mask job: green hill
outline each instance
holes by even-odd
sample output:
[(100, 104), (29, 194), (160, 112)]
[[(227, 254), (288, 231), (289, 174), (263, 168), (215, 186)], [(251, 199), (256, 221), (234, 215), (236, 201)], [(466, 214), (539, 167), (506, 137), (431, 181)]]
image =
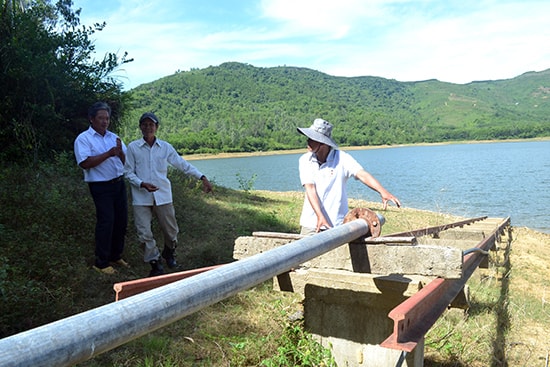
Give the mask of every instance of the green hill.
[(401, 82), (372, 76), (356, 77), (336, 77), (306, 68), (288, 67), (261, 68), (246, 64), (230, 62), (219, 66), (180, 72), (140, 86), (131, 91), (134, 106), (124, 121), (122, 134), (127, 141), (138, 137), (137, 120), (142, 112), (151, 110), (158, 114), (161, 121), (160, 137), (169, 141), (182, 153), (206, 153), (294, 149), (303, 147), (303, 140), (296, 132), (296, 126), (307, 126), (317, 117), (322, 117), (335, 125), (334, 138), (343, 146), (371, 145), (497, 139), (526, 138), (550, 136), (550, 69), (540, 72), (530, 72), (509, 80), (482, 81), (461, 85), (430, 80), (415, 82)]

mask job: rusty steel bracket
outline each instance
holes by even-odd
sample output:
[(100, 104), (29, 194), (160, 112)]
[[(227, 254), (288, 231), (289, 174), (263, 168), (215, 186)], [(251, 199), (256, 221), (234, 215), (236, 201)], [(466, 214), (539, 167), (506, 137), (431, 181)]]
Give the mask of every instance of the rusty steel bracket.
[(224, 264), (223, 264), (201, 268), (172, 273), (151, 277), (127, 281), (113, 284), (113, 288), (116, 293), (115, 297), (115, 301), (118, 301), (146, 291), (196, 275), (206, 271), (212, 270), (224, 265)]
[(461, 279), (450, 279), (436, 278), (415, 294), (391, 310), (388, 316), (395, 321), (393, 333), (379, 345), (386, 348), (411, 352), (443, 313), (452, 301), (464, 286), (472, 274), (481, 262), (484, 256), (482, 252), (487, 251), (494, 246), (499, 234), (505, 227), (510, 226), (510, 218), (508, 217), (498, 225), (491, 234), (478, 243), (476, 247), (479, 251), (473, 251), (463, 256), (463, 273)]
[(440, 232), (453, 228), (459, 227), (461, 228), (467, 225), (473, 224), (473, 223), (487, 219), (487, 216), (472, 218), (456, 222), (446, 224), (442, 225), (402, 232), (389, 234), (387, 236), (391, 237), (408, 236), (426, 236), (431, 234), (434, 238), (438, 237)]
[(375, 212), (369, 209), (365, 208), (355, 208), (348, 212), (344, 219), (343, 224), (357, 219), (362, 219), (366, 221), (369, 228), (369, 232), (364, 237), (379, 237), (381, 232), (382, 224), (380, 221), (380, 219)]

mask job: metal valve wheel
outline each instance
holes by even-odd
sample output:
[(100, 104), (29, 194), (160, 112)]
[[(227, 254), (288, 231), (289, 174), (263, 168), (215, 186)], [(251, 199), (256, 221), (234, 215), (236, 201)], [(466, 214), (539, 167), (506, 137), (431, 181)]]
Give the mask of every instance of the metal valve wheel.
[(368, 223), (369, 231), (366, 235), (366, 237), (379, 237), (381, 232), (382, 224), (377, 214), (373, 211), (367, 208), (355, 208), (348, 212), (344, 219), (344, 223), (346, 223), (358, 219), (363, 219)]

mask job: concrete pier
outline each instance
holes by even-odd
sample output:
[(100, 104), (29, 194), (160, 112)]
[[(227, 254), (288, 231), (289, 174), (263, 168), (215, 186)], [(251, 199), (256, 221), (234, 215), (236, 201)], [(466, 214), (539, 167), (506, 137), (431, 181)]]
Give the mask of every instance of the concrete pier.
[[(424, 317), (420, 319), (414, 315), (425, 313), (435, 320), (441, 315), (431, 309), (437, 304), (439, 308), (455, 307), (465, 309), (469, 308), (469, 293), (466, 281), (474, 270), (472, 263), (477, 267), (488, 265), (487, 250), (496, 250), (506, 227), (510, 226), (510, 219), (480, 217), (460, 222), (390, 235), (384, 237), (356, 239), (308, 261), (274, 278), (274, 290), (299, 292), (304, 298), (304, 319), (306, 330), (316, 337), (322, 345), (331, 350), (338, 366), (355, 367), (424, 366), (424, 332), (414, 339), (400, 339), (401, 328), (390, 320), (390, 315), (407, 305), (406, 329), (414, 328), (414, 322), (426, 324)], [(257, 232), (250, 236), (236, 238), (234, 253), (235, 259), (243, 259), (295, 241), (304, 236), (282, 233)], [(426, 294), (433, 303), (417, 303), (418, 300), (425, 300)], [(409, 351), (403, 360), (402, 350)], [(476, 252), (478, 257), (471, 257)]]
[[(462, 251), (452, 248), (443, 248), (436, 246), (400, 245), (383, 244), (371, 245), (351, 243), (340, 247), (307, 262), (291, 271), (274, 278), (274, 290), (300, 292), (304, 297), (304, 320), (306, 329), (325, 347), (331, 350), (338, 366), (359, 367), (380, 367), (395, 366), (401, 355), (401, 351), (378, 346), (393, 332), (393, 322), (387, 315), (392, 309), (417, 292), (435, 276), (459, 277), (461, 273)], [(293, 241), (292, 236), (269, 234), (270, 235), (240, 237), (235, 241), (234, 258), (240, 259), (270, 250), (275, 247), (282, 246)], [(421, 345), (407, 355), (402, 366), (423, 367), (424, 349)], [(405, 276), (400, 274), (415, 274)]]

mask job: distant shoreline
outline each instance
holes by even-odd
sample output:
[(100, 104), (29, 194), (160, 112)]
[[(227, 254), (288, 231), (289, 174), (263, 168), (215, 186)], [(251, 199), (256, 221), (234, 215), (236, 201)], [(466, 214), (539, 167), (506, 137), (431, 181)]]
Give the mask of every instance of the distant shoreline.
[[(520, 139), (498, 140), (461, 141), (430, 143), (400, 144), (396, 145), (361, 146), (350, 146), (340, 147), (341, 150), (356, 150), (379, 149), (413, 146), (435, 146), (442, 145), (465, 144), (501, 143), (510, 142), (519, 142), (542, 141), (550, 141), (550, 137), (544, 137), (542, 138)], [(255, 156), (265, 156), (274, 155), (295, 154), (304, 153), (308, 150), (305, 147), (302, 149), (283, 150), (277, 151), (243, 152), (207, 154), (194, 154), (184, 155), (184, 158), (189, 161), (193, 160), (212, 159), (235, 158)]]

